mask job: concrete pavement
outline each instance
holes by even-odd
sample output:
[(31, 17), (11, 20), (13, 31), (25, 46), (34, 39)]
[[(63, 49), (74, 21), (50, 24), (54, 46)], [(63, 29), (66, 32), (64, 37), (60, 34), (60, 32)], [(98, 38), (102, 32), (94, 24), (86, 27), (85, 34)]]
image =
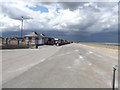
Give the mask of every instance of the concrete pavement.
[(40, 49), (32, 49), (8, 50), (4, 50), (2, 51), (3, 55), (2, 67), (3, 73), (3, 88), (111, 88), (112, 80), (112, 66), (116, 64), (117, 64), (118, 61), (117, 54), (107, 53), (103, 51), (97, 50), (84, 45), (76, 44), (71, 44), (58, 47), (54, 46), (43, 46), (38, 48)]

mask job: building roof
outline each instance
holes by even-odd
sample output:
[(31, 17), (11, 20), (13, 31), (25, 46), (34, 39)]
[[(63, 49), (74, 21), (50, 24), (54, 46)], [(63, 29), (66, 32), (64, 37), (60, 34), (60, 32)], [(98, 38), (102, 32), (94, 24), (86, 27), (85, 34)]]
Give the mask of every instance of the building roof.
[(35, 32), (30, 33), (32, 34), (24, 35), (24, 37), (45, 37), (41, 34), (39, 34)]
[(25, 35), (23, 36), (26, 37), (38, 37), (39, 35), (35, 32), (33, 32), (33, 33)]

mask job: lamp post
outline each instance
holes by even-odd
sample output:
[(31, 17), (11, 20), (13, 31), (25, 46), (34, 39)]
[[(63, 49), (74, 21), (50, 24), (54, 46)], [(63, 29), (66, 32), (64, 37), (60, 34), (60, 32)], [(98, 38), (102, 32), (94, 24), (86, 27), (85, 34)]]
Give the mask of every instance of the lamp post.
[(22, 15), (21, 24), (21, 39), (23, 35), (23, 17)]

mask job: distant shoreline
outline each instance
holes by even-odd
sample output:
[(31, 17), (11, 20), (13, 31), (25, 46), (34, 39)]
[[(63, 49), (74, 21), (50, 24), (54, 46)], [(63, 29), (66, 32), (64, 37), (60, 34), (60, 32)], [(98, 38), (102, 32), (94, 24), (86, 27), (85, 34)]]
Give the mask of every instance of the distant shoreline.
[[(118, 44), (118, 42), (78, 42), (81, 43), (94, 43), (105, 44)], [(119, 42), (119, 44), (120, 44), (120, 43)]]
[(115, 44), (111, 43), (79, 43), (79, 44), (88, 46), (89, 47), (94, 48), (100, 50), (101, 50), (112, 53), (118, 53), (119, 48), (120, 44), (118, 46), (118, 43), (113, 43)]

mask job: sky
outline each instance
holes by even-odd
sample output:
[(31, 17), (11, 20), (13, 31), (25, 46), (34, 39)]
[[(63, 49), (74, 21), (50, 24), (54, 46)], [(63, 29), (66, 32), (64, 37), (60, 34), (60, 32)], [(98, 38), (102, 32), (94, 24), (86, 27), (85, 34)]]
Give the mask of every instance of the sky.
[(49, 2), (31, 1), (27, 2), (22, 0), (20, 0), (16, 2), (10, 1), (12, 2), (0, 2), (1, 6), (0, 11), (0, 32), (2, 32), (2, 36), (5, 37), (9, 37), (20, 36), (21, 25), (22, 15), (24, 19), (24, 35), (29, 33), (35, 31), (39, 33), (43, 33), (47, 36), (52, 37), (56, 37), (75, 41), (90, 42), (117, 42), (118, 38), (118, 2)]

